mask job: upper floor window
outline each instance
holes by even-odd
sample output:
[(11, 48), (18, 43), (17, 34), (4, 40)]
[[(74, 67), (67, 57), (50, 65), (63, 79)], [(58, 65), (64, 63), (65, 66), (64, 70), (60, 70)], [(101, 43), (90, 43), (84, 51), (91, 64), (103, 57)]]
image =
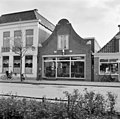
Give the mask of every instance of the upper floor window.
[(26, 46), (32, 46), (33, 44), (33, 29), (27, 29), (26, 32)]
[(22, 45), (22, 34), (21, 30), (18, 30), (14, 31), (14, 45), (18, 47), (21, 47)]
[(6, 31), (8, 32), (3, 32), (3, 47), (10, 47), (10, 31)]
[(58, 35), (58, 50), (67, 49), (69, 49), (69, 36), (67, 35)]

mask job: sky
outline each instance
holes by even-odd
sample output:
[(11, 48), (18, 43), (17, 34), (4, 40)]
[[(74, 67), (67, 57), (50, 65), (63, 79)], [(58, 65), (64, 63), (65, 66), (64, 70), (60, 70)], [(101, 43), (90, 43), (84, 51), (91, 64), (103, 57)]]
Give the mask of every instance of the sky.
[(5, 14), (17, 12), (30, 10), (34, 9), (38, 9), (38, 12), (43, 16), (46, 18), (55, 25), (62, 19), (65, 18), (71, 23), (74, 29), (78, 34), (78, 35), (82, 37), (82, 38), (93, 37), (97, 40), (100, 46), (102, 47), (114, 37), (119, 30), (118, 25), (120, 25), (120, 0), (0, 0), (0, 15)]

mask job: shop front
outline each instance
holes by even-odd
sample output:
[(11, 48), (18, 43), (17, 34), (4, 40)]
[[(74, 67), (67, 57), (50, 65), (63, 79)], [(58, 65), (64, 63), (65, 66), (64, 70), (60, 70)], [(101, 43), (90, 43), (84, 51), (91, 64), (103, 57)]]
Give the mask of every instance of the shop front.
[(44, 56), (42, 57), (43, 61), (42, 64), (43, 69), (42, 73), (44, 78), (67, 78), (71, 79), (69, 78), (76, 79), (84, 79), (85, 77), (85, 55), (73, 55), (57, 56), (52, 55), (50, 56)]
[(59, 21), (55, 28), (53, 32), (48, 39), (44, 42), (39, 50), (39, 60), (38, 69), (39, 69), (38, 73), (40, 78), (41, 75), (41, 79), (60, 79), (65, 80), (63, 79), (72, 80), (80, 80), (78, 81), (85, 80), (89, 81), (93, 80), (92, 75), (92, 59), (91, 44), (89, 40), (88, 39), (86, 40), (80, 37), (74, 30), (72, 26), (67, 19), (63, 19)]
[[(120, 53), (96, 53), (94, 56), (94, 63), (95, 61), (94, 69), (94, 73), (95, 81), (106, 81), (104, 82), (108, 81), (106, 82), (111, 81), (109, 82), (115, 81), (119, 81), (120, 77), (120, 61), (119, 63), (120, 59)], [(109, 76), (115, 80), (110, 79), (110, 81), (108, 78)], [(105, 78), (106, 76), (106, 80)]]

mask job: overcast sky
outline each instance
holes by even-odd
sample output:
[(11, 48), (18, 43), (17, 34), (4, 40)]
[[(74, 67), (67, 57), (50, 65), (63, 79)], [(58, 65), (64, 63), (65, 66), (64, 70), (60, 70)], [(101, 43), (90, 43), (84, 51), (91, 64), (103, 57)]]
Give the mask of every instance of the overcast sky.
[(120, 23), (120, 0), (0, 0), (0, 15), (10, 13), (18, 12), (27, 10), (38, 9), (38, 12), (43, 16), (56, 25), (60, 19), (65, 18), (69, 20), (69, 21), (72, 25), (74, 29), (80, 36), (84, 38), (89, 37), (95, 37), (95, 38), (101, 46), (103, 46), (110, 40), (111, 40), (114, 35), (119, 31), (118, 26)]

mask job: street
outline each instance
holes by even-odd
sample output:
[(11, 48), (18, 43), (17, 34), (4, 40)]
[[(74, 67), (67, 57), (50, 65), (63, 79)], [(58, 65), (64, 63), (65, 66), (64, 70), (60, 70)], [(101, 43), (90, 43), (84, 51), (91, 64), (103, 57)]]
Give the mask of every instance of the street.
[(86, 87), (88, 90), (89, 91), (95, 91), (96, 93), (100, 93), (104, 95), (104, 96), (108, 93), (106, 92), (111, 92), (117, 95), (117, 101), (116, 108), (119, 112), (120, 110), (120, 88), (118, 87), (103, 87), (87, 86), (75, 86), (59, 85), (47, 85), (41, 84), (37, 85), (25, 84), (17, 83), (19, 84), (13, 83), (0, 83), (0, 94), (10, 94), (14, 95), (15, 94), (20, 96), (24, 96), (37, 97), (42, 98), (44, 96), (47, 98), (56, 98), (57, 96), (58, 100), (60, 98), (64, 99), (65, 97), (66, 96), (62, 93), (65, 91), (69, 91), (70, 93), (73, 92), (74, 89), (78, 89), (80, 93), (83, 93), (83, 91)]

